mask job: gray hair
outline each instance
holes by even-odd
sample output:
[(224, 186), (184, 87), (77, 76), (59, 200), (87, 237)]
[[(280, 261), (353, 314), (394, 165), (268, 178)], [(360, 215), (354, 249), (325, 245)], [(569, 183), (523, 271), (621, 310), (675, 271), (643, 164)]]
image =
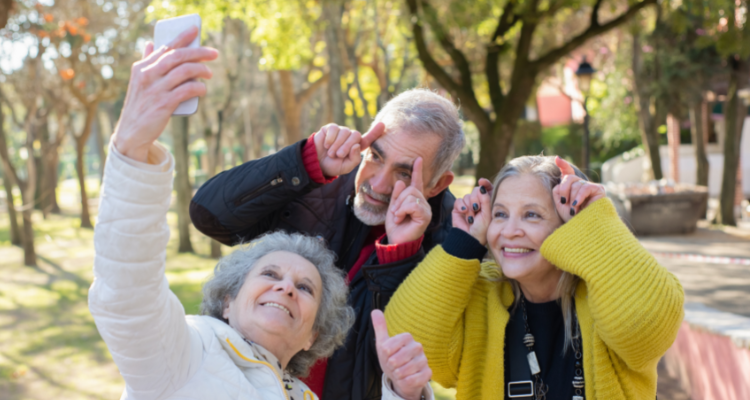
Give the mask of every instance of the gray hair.
[(429, 133), (438, 135), (442, 140), (432, 166), (434, 174), (429, 186), (434, 185), (442, 174), (451, 169), (453, 163), (459, 156), (465, 144), (465, 137), (457, 106), (449, 100), (433, 91), (427, 89), (415, 88), (403, 92), (389, 101), (378, 113), (373, 121), (372, 126), (379, 122), (384, 122), (388, 130), (399, 130), (411, 133), (424, 134)]
[[(506, 178), (527, 174), (532, 175), (539, 179), (552, 197), (553, 188), (561, 182), (561, 172), (555, 163), (555, 156), (541, 156), (525, 156), (514, 158), (502, 168), (495, 178), (493, 184), (494, 190), (490, 204), (494, 204), (498, 192), (497, 188)], [(570, 273), (564, 271), (557, 286), (557, 293), (560, 297), (560, 301), (565, 328), (564, 351), (572, 347), (572, 341), (577, 335), (572, 324), (573, 320), (574, 305), (573, 298), (580, 278)], [(515, 298), (513, 308), (517, 306), (521, 296), (521, 290), (518, 282), (501, 274), (501, 280), (506, 280), (511, 284)], [(587, 181), (588, 177), (575, 166), (571, 164), (577, 176)]]
[(323, 288), (321, 301), (313, 327), (318, 336), (309, 350), (302, 350), (293, 356), (285, 370), (294, 376), (303, 377), (307, 375), (311, 366), (319, 359), (331, 356), (336, 348), (343, 344), (347, 334), (354, 322), (354, 311), (347, 303), (348, 289), (343, 274), (334, 264), (336, 256), (331, 250), (327, 249), (324, 241), (297, 233), (272, 232), (262, 236), (246, 244), (220, 260), (214, 270), (214, 275), (203, 287), (204, 297), (201, 306), (201, 314), (208, 315), (227, 322), (223, 317), (225, 299), (235, 299), (248, 274), (252, 270), (259, 259), (272, 252), (285, 251), (294, 253), (306, 259), (316, 266), (320, 274)]

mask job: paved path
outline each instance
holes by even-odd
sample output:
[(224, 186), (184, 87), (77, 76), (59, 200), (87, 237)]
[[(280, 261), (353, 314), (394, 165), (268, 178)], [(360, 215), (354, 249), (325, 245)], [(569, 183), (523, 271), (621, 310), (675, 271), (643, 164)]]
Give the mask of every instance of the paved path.
[[(660, 262), (678, 277), (684, 288), (686, 302), (699, 302), (716, 309), (750, 317), (750, 265), (746, 265), (750, 257), (750, 232), (736, 229), (714, 230), (703, 224), (693, 234), (672, 236), (646, 237), (639, 238), (643, 246), (653, 253)], [(660, 362), (657, 398), (672, 400), (690, 400), (690, 396), (682, 388), (679, 381), (671, 377)]]

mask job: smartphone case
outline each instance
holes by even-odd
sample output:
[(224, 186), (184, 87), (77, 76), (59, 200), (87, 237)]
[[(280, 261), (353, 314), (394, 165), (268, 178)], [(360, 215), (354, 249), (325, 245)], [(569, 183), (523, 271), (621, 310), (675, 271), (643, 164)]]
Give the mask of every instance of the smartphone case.
[[(160, 20), (156, 23), (154, 31), (154, 50), (170, 43), (181, 33), (192, 26), (198, 27), (199, 33), (192, 43), (186, 47), (195, 48), (200, 46), (201, 17), (197, 14), (191, 14), (168, 19)], [(181, 103), (172, 115), (177, 116), (187, 116), (197, 113), (199, 98), (195, 97)]]

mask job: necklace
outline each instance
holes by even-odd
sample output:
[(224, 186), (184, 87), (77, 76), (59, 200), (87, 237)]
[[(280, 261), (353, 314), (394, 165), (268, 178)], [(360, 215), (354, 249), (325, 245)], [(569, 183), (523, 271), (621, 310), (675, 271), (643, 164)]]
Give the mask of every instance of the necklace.
[[(550, 389), (543, 381), (541, 377), (541, 371), (534, 349), (535, 340), (528, 323), (528, 318), (525, 305), (525, 298), (521, 293), (520, 302), (522, 312), (524, 325), (526, 334), (524, 335), (523, 342), (529, 351), (527, 357), (530, 370), (534, 380), (534, 388), (533, 392), (534, 400), (546, 400), (546, 395)], [(575, 325), (575, 333), (572, 344), (575, 358), (575, 363), (574, 380), (571, 382), (575, 393), (571, 400), (584, 400), (584, 391), (585, 385), (583, 373), (582, 351), (580, 330), (575, 309), (573, 311), (573, 321)]]

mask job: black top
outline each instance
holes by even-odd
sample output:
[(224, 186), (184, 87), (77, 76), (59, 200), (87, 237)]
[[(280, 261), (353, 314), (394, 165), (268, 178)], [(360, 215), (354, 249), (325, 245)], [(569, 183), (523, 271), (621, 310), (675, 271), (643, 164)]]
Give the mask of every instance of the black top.
[[(556, 301), (544, 303), (532, 303), (525, 301), (530, 330), (535, 339), (534, 349), (540, 366), (542, 380), (548, 387), (547, 400), (570, 400), (575, 394), (572, 384), (575, 374), (575, 355), (570, 347), (563, 357), (564, 339), (564, 323), (560, 304)], [(523, 332), (523, 329), (514, 329), (516, 324), (523, 324), (523, 314), (520, 304), (513, 312), (506, 328), (505, 349), (510, 345), (523, 346), (523, 336), (517, 337), (512, 332)], [(505, 357), (505, 399), (509, 399), (507, 391), (507, 383), (510, 379), (510, 362), (509, 357)]]

